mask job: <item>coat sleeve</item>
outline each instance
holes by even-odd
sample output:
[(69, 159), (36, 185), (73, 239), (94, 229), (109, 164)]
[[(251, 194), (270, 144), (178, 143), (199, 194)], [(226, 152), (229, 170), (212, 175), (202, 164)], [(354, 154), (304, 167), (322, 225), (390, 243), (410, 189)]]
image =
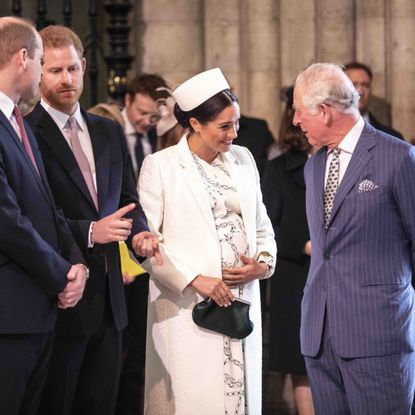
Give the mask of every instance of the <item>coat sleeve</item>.
[(131, 250), (131, 241), (133, 236), (137, 233), (144, 231), (148, 231), (149, 229), (146, 216), (138, 198), (136, 181), (134, 176), (130, 158), (127, 147), (123, 131), (118, 123), (114, 123), (117, 130), (116, 136), (117, 136), (120, 143), (123, 161), (123, 173), (121, 193), (119, 208), (127, 205), (130, 203), (135, 203), (136, 207), (133, 211), (127, 214), (126, 217), (133, 219), (133, 228), (130, 237), (127, 241), (127, 244)]
[(273, 257), (273, 264), (267, 273), (266, 277), (271, 276), (274, 272), (276, 261), (277, 250), (273, 228), (270, 220), (267, 214), (266, 208), (263, 202), (262, 194), (260, 184), (259, 174), (254, 160), (252, 155), (248, 149), (244, 148), (249, 159), (255, 176), (255, 192), (256, 202), (255, 200), (256, 208), (256, 239), (257, 250), (256, 257), (262, 253), (267, 253)]
[(3, 158), (0, 153), (0, 251), (1, 255), (0, 259), (3, 263), (8, 262), (12, 262), (18, 265), (35, 283), (40, 284), (47, 293), (52, 297), (62, 291), (66, 285), (66, 275), (71, 265), (50, 246), (39, 234), (34, 227), (31, 221), (22, 211), (19, 205), (18, 198), (13, 190), (9, 185)]
[(410, 147), (399, 168), (394, 182), (393, 189), (395, 199), (397, 202), (398, 208), (402, 219), (404, 231), (407, 233), (407, 238), (411, 246), (412, 264), (415, 264), (415, 216), (414, 212), (415, 200), (415, 147)]
[(150, 230), (155, 233), (158, 237), (160, 245), (160, 250), (163, 260), (163, 265), (157, 265), (153, 258), (147, 260), (141, 265), (150, 273), (153, 278), (175, 292), (182, 294), (189, 284), (200, 272), (184, 263), (173, 255), (165, 244), (162, 233), (164, 214), (164, 195), (165, 191), (161, 173), (161, 168), (154, 155), (149, 155), (144, 160), (140, 171), (140, 175), (138, 187), (140, 202), (146, 214)]

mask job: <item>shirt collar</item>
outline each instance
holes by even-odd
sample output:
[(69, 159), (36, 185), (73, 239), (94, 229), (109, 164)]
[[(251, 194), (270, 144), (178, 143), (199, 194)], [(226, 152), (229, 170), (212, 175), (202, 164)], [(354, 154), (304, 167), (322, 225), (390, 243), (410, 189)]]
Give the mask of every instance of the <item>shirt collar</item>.
[(0, 92), (0, 109), (9, 121), (11, 117), (14, 109), (15, 104), (14, 103), (10, 97), (1, 91)]
[(355, 124), (352, 128), (346, 135), (337, 147), (341, 149), (343, 151), (348, 153), (353, 154), (355, 148), (363, 130), (365, 123), (361, 115)]
[[(55, 122), (61, 131), (64, 129), (70, 116), (69, 115), (58, 110), (49, 105), (49, 104), (41, 98), (41, 103), (42, 107), (46, 110)], [(78, 124), (79, 128), (83, 131), (85, 127), (84, 121), (81, 112), (79, 103), (77, 103), (77, 107), (75, 111), (71, 116), (75, 118)]]
[(123, 108), (122, 112), (121, 110), (121, 114), (124, 120), (125, 130), (125, 135), (136, 135), (136, 132), (134, 128), (129, 120), (126, 112), (126, 108)]

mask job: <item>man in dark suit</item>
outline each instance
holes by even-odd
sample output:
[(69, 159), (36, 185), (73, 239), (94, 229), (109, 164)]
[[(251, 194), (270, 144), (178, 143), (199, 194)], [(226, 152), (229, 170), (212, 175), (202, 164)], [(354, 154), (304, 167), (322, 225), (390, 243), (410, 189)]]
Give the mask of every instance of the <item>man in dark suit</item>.
[[(129, 323), (124, 332), (123, 341), (123, 362), (116, 413), (118, 415), (140, 415), (143, 410), (143, 396), (147, 311), (147, 305), (149, 277), (146, 273), (135, 279), (126, 281), (125, 290)], [(167, 88), (166, 82), (159, 75), (142, 73), (136, 76), (129, 82), (124, 100), (124, 107), (121, 113), (124, 123), (124, 130), (125, 138), (131, 159), (135, 178), (138, 179), (142, 163), (145, 157), (157, 150), (157, 135), (155, 126), (161, 118), (157, 108), (157, 99), (168, 97), (166, 91), (157, 91), (158, 88)]]
[(274, 139), (269, 129), (266, 121), (261, 119), (249, 117), (242, 115), (239, 121), (239, 126), (238, 135), (235, 141), (235, 144), (247, 147), (253, 155), (261, 178), (262, 178), (268, 158), (268, 151), (270, 147), (274, 142)]
[(379, 122), (369, 110), (369, 106), (372, 96), (372, 82), (373, 74), (371, 69), (369, 66), (359, 62), (351, 62), (345, 65), (346, 74), (350, 78), (360, 95), (359, 104), (359, 110), (364, 120), (374, 127), (374, 128), (394, 136), (403, 140), (402, 134), (389, 126), (384, 122)]
[(409, 414), (415, 386), (415, 296), (411, 281), (415, 258), (415, 149), (407, 143), (373, 128), (363, 120), (358, 111), (358, 93), (340, 66), (332, 64), (313, 64), (297, 77), (294, 94), (294, 124), (300, 126), (311, 144), (323, 146), (307, 163), (305, 169), (307, 216), (311, 240), (311, 263), (302, 303), (301, 346), (305, 359), (317, 414)]
[(135, 176), (137, 181), (143, 159), (149, 154), (154, 153), (157, 148), (157, 136), (155, 127), (160, 119), (160, 115), (157, 109), (157, 99), (167, 96), (165, 91), (157, 91), (158, 88), (167, 88), (167, 85), (163, 78), (155, 74), (140, 74), (135, 77), (129, 82), (124, 100), (124, 107), (121, 113), (124, 121), (124, 132)]
[[(30, 23), (21, 19), (6, 17), (0, 19), (0, 246), (0, 414), (36, 414), (47, 372), (51, 352), (58, 305), (63, 309), (74, 306), (81, 297), (87, 276), (83, 258), (62, 215), (57, 213), (36, 142), (30, 130), (23, 122), (20, 111), (16, 105), (20, 98), (29, 99), (37, 94), (40, 79), (43, 50), (41, 39)], [(68, 260), (59, 255), (63, 253)]]
[[(84, 298), (73, 310), (59, 312), (51, 364), (40, 410), (40, 415), (81, 414), (95, 415), (110, 414), (114, 412), (121, 362), (121, 333), (127, 323), (127, 315), (118, 247), (118, 241), (130, 241), (133, 234), (136, 241), (158, 245), (155, 236), (148, 231), (146, 219), (137, 198), (136, 187), (122, 131), (119, 125), (113, 121), (84, 112), (80, 107), (78, 100), (83, 90), (83, 77), (86, 63), (80, 39), (72, 30), (61, 26), (49, 26), (40, 32), (44, 46), (43, 73), (40, 87), (42, 99), (27, 118), (33, 128), (42, 153), (54, 197), (68, 219), (71, 229), (89, 264), (91, 276), (86, 288)], [(147, 255), (152, 255), (151, 246)], [(138, 248), (138, 253), (146, 253)]]

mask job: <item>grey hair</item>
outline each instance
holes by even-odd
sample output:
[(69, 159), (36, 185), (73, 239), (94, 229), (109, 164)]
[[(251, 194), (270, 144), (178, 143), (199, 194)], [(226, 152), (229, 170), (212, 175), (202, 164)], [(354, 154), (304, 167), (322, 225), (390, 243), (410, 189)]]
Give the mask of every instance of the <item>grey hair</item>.
[(324, 103), (335, 108), (337, 112), (345, 114), (359, 114), (358, 103), (360, 96), (353, 84), (346, 74), (341, 66), (333, 63), (314, 63), (298, 75), (296, 81), (296, 85), (300, 85), (303, 87), (302, 94), (302, 104), (312, 112), (318, 112), (318, 108), (320, 104)]

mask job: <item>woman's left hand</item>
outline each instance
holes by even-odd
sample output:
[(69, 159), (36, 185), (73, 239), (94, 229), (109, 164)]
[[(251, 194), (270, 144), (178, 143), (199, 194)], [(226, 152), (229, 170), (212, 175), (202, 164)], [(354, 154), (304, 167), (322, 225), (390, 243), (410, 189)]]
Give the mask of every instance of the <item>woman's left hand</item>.
[(260, 278), (265, 276), (268, 270), (268, 266), (264, 262), (259, 262), (252, 258), (250, 258), (241, 254), (240, 257), (241, 260), (244, 265), (240, 267), (232, 268), (226, 267), (222, 269), (222, 277), (224, 282), (231, 288), (243, 285), (255, 279)]

